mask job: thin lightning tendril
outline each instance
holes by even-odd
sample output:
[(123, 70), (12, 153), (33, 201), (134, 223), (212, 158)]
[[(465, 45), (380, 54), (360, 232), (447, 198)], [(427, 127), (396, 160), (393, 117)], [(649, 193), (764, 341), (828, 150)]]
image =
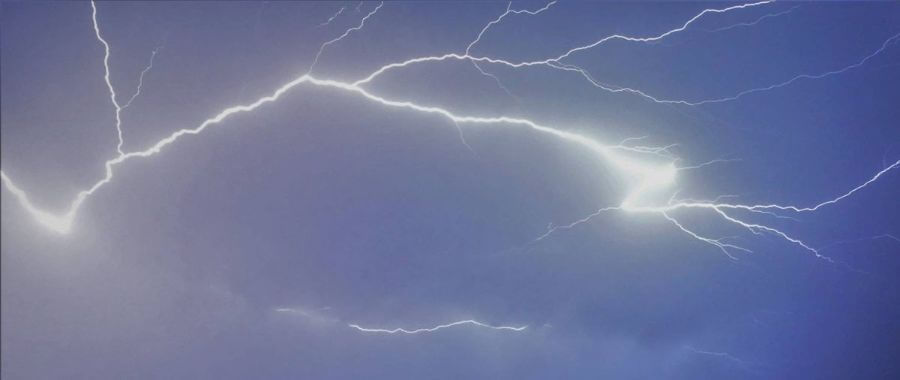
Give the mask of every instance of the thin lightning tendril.
[(677, 168), (679, 171), (694, 170), (703, 168), (714, 164), (721, 163), (735, 162), (742, 161), (741, 159), (716, 159), (694, 165), (678, 167)]
[[(685, 30), (693, 23), (707, 13), (725, 13), (733, 10), (768, 4), (773, 1), (763, 1), (755, 3), (744, 4), (721, 9), (705, 9), (687, 21), (682, 26), (651, 37), (637, 37), (615, 34), (600, 39), (593, 43), (573, 48), (556, 57), (542, 60), (513, 63), (509, 61), (487, 57), (477, 57), (466, 54), (447, 54), (440, 56), (433, 56), (413, 58), (406, 61), (389, 64), (374, 72), (370, 76), (355, 83), (360, 84), (369, 82), (386, 71), (419, 63), (441, 61), (450, 59), (461, 60), (470, 60), (476, 62), (485, 62), (504, 65), (514, 68), (534, 66), (547, 66), (559, 69), (558, 65), (562, 65), (561, 61), (577, 52), (593, 48), (614, 40), (622, 40), (632, 42), (655, 42)], [(644, 93), (644, 96), (656, 101), (660, 101)], [(501, 15), (497, 22), (502, 19)], [(636, 92), (640, 91), (630, 90)]]
[[(657, 35), (649, 37), (638, 37), (615, 34), (602, 38), (593, 43), (573, 48), (556, 57), (533, 61), (515, 62), (486, 56), (480, 57), (471, 55), (468, 48), (465, 54), (450, 53), (442, 55), (411, 58), (405, 61), (392, 63), (384, 66), (353, 84), (360, 85), (369, 83), (386, 72), (416, 64), (454, 60), (466, 60), (475, 63), (487, 63), (506, 66), (514, 69), (543, 66), (558, 70), (577, 73), (593, 86), (609, 93), (624, 93), (638, 96), (655, 103), (696, 106), (734, 101), (750, 94), (768, 91), (788, 86), (801, 79), (820, 79), (840, 74), (860, 67), (868, 61), (881, 53), (899, 38), (900, 34), (889, 37), (879, 48), (857, 62), (841, 68), (817, 74), (800, 74), (782, 82), (744, 90), (730, 96), (692, 101), (680, 99), (665, 99), (651, 95), (642, 90), (626, 87), (613, 86), (599, 82), (586, 70), (572, 64), (561, 62), (576, 53), (594, 48), (615, 40), (630, 42), (649, 43), (658, 42), (672, 35), (682, 32), (706, 14), (716, 13), (720, 14), (735, 10), (743, 9), (772, 3), (774, 1), (763, 1), (718, 9), (714, 8), (705, 9), (680, 26)], [(502, 15), (492, 23), (500, 22)], [(482, 33), (491, 25), (489, 24), (483, 29)]]
[(727, 359), (729, 361), (746, 370), (751, 370), (750, 364), (739, 358), (731, 354), (724, 352), (701, 350), (697, 349), (691, 346), (684, 346), (684, 349), (696, 354)]
[(599, 209), (595, 212), (581, 219), (575, 221), (566, 225), (562, 225), (556, 226), (551, 223), (548, 227), (547, 232), (533, 240), (531, 244), (537, 243), (543, 240), (556, 232), (560, 230), (568, 230), (576, 227), (580, 225), (588, 222), (594, 218), (605, 212), (609, 211), (618, 210), (622, 209), (619, 207), (605, 207)]
[(154, 60), (155, 57), (162, 48), (163, 47), (159, 47), (154, 49), (149, 60), (148, 66), (145, 67), (140, 74), (139, 81), (135, 93), (131, 97), (121, 108), (123, 110), (129, 107), (136, 98), (141, 94), (141, 90), (143, 85), (145, 75), (152, 69)]
[(760, 17), (753, 21), (749, 22), (744, 22), (705, 31), (709, 32), (721, 32), (741, 27), (747, 27), (754, 26), (767, 19), (782, 16), (790, 13), (800, 7), (799, 5), (795, 5), (787, 10), (775, 13), (766, 14)]
[(384, 5), (384, 2), (380, 2), (378, 6), (377, 6), (365, 16), (361, 19), (358, 25), (347, 30), (341, 35), (322, 44), (319, 49), (307, 73), (312, 73), (312, 72), (319, 60), (326, 47), (342, 40), (351, 34), (352, 32), (360, 30), (364, 27), (367, 20), (371, 17), (376, 14), (379, 9)]
[(694, 106), (706, 104), (726, 102), (736, 100), (747, 95), (771, 90), (784, 87), (802, 79), (820, 79), (831, 76), (840, 74), (860, 67), (868, 61), (882, 52), (889, 46), (900, 38), (900, 34), (896, 34), (885, 40), (879, 48), (857, 62), (842, 68), (818, 74), (800, 74), (782, 82), (763, 87), (759, 87), (742, 91), (732, 96), (715, 99), (711, 99), (693, 102), (677, 101), (660, 101), (664, 103), (679, 103)]
[(896, 236), (890, 234), (884, 233), (886, 234), (874, 235), (876, 236), (865, 237), (847, 240), (842, 240), (831, 243), (822, 247), (818, 248), (820, 251), (833, 248), (834, 247), (840, 245), (865, 241), (873, 241), (882, 239), (890, 240), (900, 244), (900, 239)]
[[(512, 3), (508, 1), (506, 11), (495, 19), (486, 24), (473, 41), (467, 46), (464, 54), (467, 56), (470, 55), (471, 49), (476, 45), (491, 26), (500, 23), (508, 14), (521, 14), (536, 15), (547, 10), (557, 2), (553, 0), (543, 7), (534, 11), (524, 10), (515, 10), (511, 9)], [(496, 75), (487, 72), (475, 61), (470, 61), (473, 65), (480, 73), (493, 79), (501, 89), (511, 97), (516, 98), (511, 92), (500, 80)]]
[(694, 238), (698, 240), (714, 246), (718, 248), (728, 257), (733, 260), (737, 260), (737, 258), (728, 250), (729, 248), (746, 252), (752, 252), (745, 248), (723, 242), (722, 239), (714, 239), (701, 236), (686, 227), (677, 220), (664, 211), (660, 211), (663, 217), (675, 225), (679, 229)]
[(344, 12), (346, 8), (345, 6), (342, 6), (339, 10), (326, 21), (320, 24), (319, 23), (319, 27), (323, 27), (328, 25)]

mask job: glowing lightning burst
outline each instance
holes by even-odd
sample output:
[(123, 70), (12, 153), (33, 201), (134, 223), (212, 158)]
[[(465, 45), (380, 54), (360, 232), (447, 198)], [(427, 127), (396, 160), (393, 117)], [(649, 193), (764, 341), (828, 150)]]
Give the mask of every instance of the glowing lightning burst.
[(511, 326), (495, 326), (472, 320), (463, 320), (428, 328), (421, 328), (412, 330), (408, 330), (403, 328), (388, 329), (376, 328), (368, 328), (362, 327), (356, 324), (348, 324), (348, 327), (364, 332), (394, 334), (398, 333), (409, 334), (415, 334), (433, 332), (441, 329), (465, 325), (471, 325), (496, 330), (507, 330), (519, 332), (524, 330), (529, 326), (521, 326), (517, 327)]
[[(27, 193), (20, 188), (0, 169), (0, 176), (4, 185), (35, 220), (45, 227), (60, 233), (68, 233), (80, 208), (87, 199), (104, 185), (111, 181), (118, 166), (134, 158), (146, 158), (156, 154), (185, 135), (196, 135), (238, 113), (251, 112), (268, 103), (273, 102), (292, 89), (302, 84), (342, 91), (387, 107), (441, 116), (456, 124), (491, 125), (503, 124), (526, 128), (582, 147), (592, 152), (627, 178), (631, 184), (630, 190), (620, 205), (601, 209), (596, 213), (569, 225), (554, 228), (536, 240), (541, 240), (557, 230), (571, 228), (587, 221), (603, 212), (616, 210), (631, 213), (650, 213), (659, 215), (693, 238), (712, 245), (733, 259), (732, 251), (750, 251), (742, 247), (696, 234), (672, 215), (680, 210), (693, 209), (709, 211), (731, 224), (741, 227), (754, 234), (771, 234), (813, 253), (817, 257), (831, 261), (803, 241), (769, 225), (747, 222), (733, 214), (740, 211), (781, 217), (778, 212), (811, 212), (840, 201), (867, 186), (889, 171), (898, 167), (900, 160), (889, 166), (864, 183), (839, 196), (811, 207), (769, 204), (750, 205), (686, 200), (676, 201), (673, 194), (667, 203), (663, 204), (653, 201), (652, 197), (671, 190), (679, 171), (693, 169), (713, 162), (690, 167), (676, 167), (677, 158), (668, 149), (672, 146), (654, 147), (625, 145), (630, 139), (616, 145), (606, 145), (589, 137), (527, 119), (507, 116), (484, 117), (458, 114), (442, 107), (420, 104), (406, 100), (394, 100), (370, 92), (363, 86), (386, 71), (415, 63), (451, 59), (464, 59), (476, 62), (500, 63), (515, 67), (543, 65), (568, 71), (579, 71), (587, 77), (591, 77), (584, 70), (559, 62), (576, 52), (594, 47), (614, 39), (637, 42), (656, 41), (683, 30), (705, 14), (725, 12), (770, 3), (767, 1), (734, 6), (721, 9), (706, 9), (679, 27), (653, 37), (632, 37), (617, 35), (606, 37), (594, 43), (572, 49), (553, 59), (518, 64), (492, 58), (453, 54), (420, 58), (385, 65), (366, 77), (351, 83), (314, 77), (310, 72), (326, 47), (363, 28), (366, 21), (382, 7), (383, 2), (363, 17), (358, 25), (347, 30), (340, 36), (321, 45), (309, 72), (286, 83), (268, 95), (251, 103), (227, 108), (193, 128), (179, 130), (143, 150), (126, 153), (121, 151), (122, 140), (119, 114), (122, 108), (118, 106), (115, 92), (109, 79), (109, 45), (102, 39), (96, 19), (96, 8), (92, 2), (94, 30), (106, 49), (104, 60), (105, 77), (113, 103), (116, 107), (119, 155), (105, 162), (105, 176), (89, 188), (76, 194), (65, 213), (56, 214), (37, 208), (29, 199)], [(885, 42), (880, 49), (857, 64), (843, 69), (816, 76), (808, 75), (795, 77), (814, 79), (836, 74), (859, 66), (886, 48), (898, 35)], [(433, 329), (465, 324), (484, 325), (475, 321), (462, 321), (447, 325), (442, 325)], [(520, 12), (536, 14), (550, 7), (551, 3), (537, 11), (508, 11), (504, 14)], [(469, 46), (467, 51), (478, 41), (491, 24), (489, 24)], [(764, 88), (769, 90), (790, 84), (793, 80)], [(402, 329), (391, 330), (369, 329), (381, 332), (410, 332)], [(630, 89), (619, 89), (615, 92), (636, 92)], [(681, 101), (673, 102), (692, 105), (701, 104)], [(761, 91), (753, 88), (741, 94)], [(491, 23), (500, 22), (502, 16)]]

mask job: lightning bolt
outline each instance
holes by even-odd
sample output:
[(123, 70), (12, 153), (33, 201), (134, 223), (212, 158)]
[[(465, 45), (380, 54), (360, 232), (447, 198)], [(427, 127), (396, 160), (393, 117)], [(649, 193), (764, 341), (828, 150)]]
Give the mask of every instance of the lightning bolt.
[(123, 138), (123, 134), (121, 126), (121, 112), (123, 108), (119, 104), (117, 101), (117, 94), (111, 82), (110, 75), (109, 59), (110, 57), (110, 47), (106, 40), (102, 37), (97, 18), (97, 8), (94, 0), (91, 0), (92, 14), (92, 21), (96, 37), (102, 44), (105, 52), (103, 61), (104, 69), (104, 79), (110, 94), (110, 99), (115, 109), (116, 128), (118, 137), (118, 141), (116, 149), (119, 154), (123, 154), (122, 147), (124, 142)]
[[(697, 20), (709, 13), (722, 13), (771, 3), (773, 1), (764, 1), (760, 2), (738, 5), (720, 9), (713, 8), (705, 9), (687, 21), (681, 26), (667, 31), (658, 35), (649, 37), (638, 37), (615, 34), (599, 39), (593, 43), (573, 48), (556, 57), (539, 60), (514, 63), (506, 60), (487, 57), (478, 57), (467, 54), (450, 54), (412, 58), (405, 61), (389, 64), (374, 72), (370, 76), (355, 83), (362, 84), (370, 82), (378, 76), (389, 70), (405, 67), (414, 64), (429, 62), (437, 62), (451, 59), (458, 60), (469, 60), (475, 62), (483, 62), (503, 65), (513, 68), (536, 66), (546, 66), (557, 69), (564, 67), (561, 61), (575, 53), (593, 48), (614, 40), (621, 40), (631, 42), (657, 42), (669, 36), (685, 30)], [(627, 89), (631, 92), (634, 92), (657, 102), (661, 101), (637, 90)], [(508, 13), (504, 13), (501, 17), (489, 24), (482, 30), (482, 34), (492, 25), (500, 21)], [(480, 38), (480, 34), (475, 43)]]
[[(104, 65), (106, 82), (116, 109), (119, 138), (118, 155), (104, 163), (105, 175), (90, 187), (77, 193), (64, 212), (57, 214), (38, 208), (29, 199), (27, 193), (16, 185), (4, 171), (0, 170), (3, 184), (11, 192), (26, 211), (40, 224), (58, 233), (68, 233), (79, 210), (88, 198), (113, 179), (116, 167), (132, 159), (152, 157), (181, 138), (190, 135), (198, 135), (208, 128), (218, 125), (236, 114), (252, 112), (265, 105), (276, 101), (287, 92), (301, 85), (339, 91), (362, 98), (385, 107), (432, 115), (448, 119), (456, 125), (467, 124), (485, 127), (510, 126), (525, 128), (570, 143), (595, 154), (599, 160), (611, 166), (631, 183), (630, 190), (620, 205), (601, 208), (595, 213), (568, 225), (553, 227), (535, 241), (544, 239), (555, 231), (573, 228), (604, 212), (614, 211), (657, 214), (694, 239), (715, 246), (733, 260), (735, 251), (750, 252), (745, 248), (698, 234), (676, 219), (675, 213), (692, 209), (710, 212), (729, 224), (739, 227), (755, 235), (766, 234), (774, 235), (807, 251), (822, 259), (834, 262), (802, 240), (772, 226), (748, 221), (735, 215), (740, 212), (781, 216), (778, 212), (811, 212), (840, 201), (863, 189), (900, 164), (900, 160), (880, 171), (869, 180), (841, 195), (810, 207), (770, 204), (749, 205), (711, 201), (676, 200), (674, 191), (667, 204), (646, 201), (652, 195), (671, 190), (679, 171), (699, 168), (722, 160), (714, 160), (704, 164), (679, 168), (674, 164), (680, 159), (669, 150), (675, 145), (656, 147), (629, 144), (643, 138), (632, 138), (615, 145), (607, 145), (590, 137), (573, 132), (568, 128), (547, 125), (525, 118), (501, 115), (497, 116), (477, 116), (460, 114), (439, 106), (420, 104), (412, 101), (393, 99), (370, 92), (363, 86), (386, 71), (418, 62), (433, 61), (448, 59), (466, 59), (476, 62), (502, 63), (517, 67), (542, 64), (569, 71), (580, 71), (589, 78), (588, 73), (576, 67), (559, 63), (563, 59), (579, 51), (591, 48), (612, 40), (643, 42), (656, 41), (683, 30), (705, 14), (726, 12), (770, 3), (766, 1), (716, 9), (706, 9), (677, 28), (653, 37), (632, 37), (617, 35), (606, 37), (592, 44), (572, 49), (556, 58), (538, 62), (516, 64), (490, 58), (453, 54), (415, 59), (383, 66), (362, 79), (352, 82), (316, 78), (311, 72), (325, 48), (362, 29), (366, 21), (382, 7), (382, 2), (359, 21), (358, 25), (348, 29), (340, 36), (322, 44), (309, 71), (289, 81), (269, 94), (251, 103), (228, 107), (193, 128), (181, 129), (145, 149), (126, 153), (121, 150), (122, 140), (119, 114), (122, 108), (116, 101), (116, 94), (109, 79), (109, 46), (101, 35), (96, 16), (96, 6), (92, 3), (94, 27), (97, 37), (105, 47)], [(494, 25), (510, 13), (537, 14), (549, 8), (552, 3), (536, 11), (508, 11), (494, 21)], [(856, 67), (886, 48), (898, 35), (885, 42), (879, 50), (862, 60)], [(492, 24), (488, 23), (466, 50), (471, 49)], [(810, 78), (821, 78), (851, 69), (851, 67)], [(480, 324), (474, 321), (460, 321), (440, 328), (463, 324)]]
[[(526, 329), (529, 326), (496, 326), (469, 319), (443, 324), (428, 328), (409, 329), (401, 328), (388, 329), (363, 327), (357, 324), (350, 323), (345, 326), (361, 332), (374, 333), (395, 334), (399, 333), (406, 334), (415, 334), (433, 332), (446, 328), (467, 326), (484, 328), (496, 330), (506, 330), (520, 332)], [(337, 322), (340, 320), (326, 316), (322, 312), (332, 309), (329, 307), (324, 307), (313, 310), (300, 307), (281, 307), (274, 309), (275, 312), (304, 318), (304, 319), (316, 322)]]
[(397, 334), (397, 333), (410, 334), (414, 334), (434, 332), (438, 330), (458, 326), (469, 325), (496, 330), (506, 330), (520, 332), (526, 329), (529, 326), (521, 326), (517, 327), (513, 326), (495, 326), (472, 320), (463, 320), (428, 328), (422, 328), (410, 330), (402, 328), (389, 329), (375, 328), (368, 328), (362, 327), (356, 324), (348, 324), (348, 327), (358, 330), (362, 332), (374, 333)]
[[(576, 53), (594, 48), (615, 40), (638, 43), (654, 43), (685, 30), (706, 14), (722, 14), (732, 11), (769, 4), (774, 1), (762, 1), (760, 2), (737, 5), (725, 8), (711, 8), (705, 9), (691, 18), (680, 26), (657, 35), (648, 37), (639, 37), (615, 34), (602, 38), (590, 44), (575, 47), (558, 56), (534, 61), (515, 62), (486, 56), (480, 57), (469, 54), (469, 49), (463, 54), (450, 53), (442, 55), (418, 57), (386, 65), (353, 84), (363, 85), (371, 82), (379, 76), (388, 71), (403, 68), (414, 64), (439, 62), (450, 60), (466, 60), (475, 63), (485, 63), (501, 65), (516, 69), (525, 67), (542, 66), (557, 70), (573, 72), (581, 76), (591, 85), (609, 93), (621, 93), (635, 95), (655, 103), (694, 106), (734, 101), (751, 94), (769, 91), (788, 86), (802, 79), (821, 79), (849, 71), (861, 67), (868, 61), (881, 53), (899, 38), (900, 34), (892, 36), (883, 42), (879, 48), (855, 63), (833, 70), (817, 74), (799, 74), (787, 80), (769, 85), (744, 90), (730, 96), (693, 101), (681, 99), (664, 99), (635, 88), (615, 86), (602, 83), (594, 78), (588, 71), (575, 65), (561, 62)], [(482, 35), (492, 25), (490, 22), (482, 31)], [(494, 25), (501, 20), (502, 16), (493, 22)]]

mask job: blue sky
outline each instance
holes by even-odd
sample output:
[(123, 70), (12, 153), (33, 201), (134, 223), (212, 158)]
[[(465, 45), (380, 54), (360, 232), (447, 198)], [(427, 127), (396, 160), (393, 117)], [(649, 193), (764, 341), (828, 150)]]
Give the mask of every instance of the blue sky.
[[(471, 378), (760, 379), (896, 378), (900, 336), (900, 218), (898, 160), (900, 156), (900, 5), (896, 3), (648, 3), (448, 3), (144, 2), (96, 4), (97, 27), (109, 47), (108, 76), (121, 111), (122, 154), (104, 64), (105, 49), (94, 29), (91, 2), (3, 2), (0, 41), (2, 172), (2, 346), (2, 378)], [(252, 104), (298, 78), (272, 101), (232, 115), (148, 153), (173, 132), (195, 129), (230, 107)], [(359, 86), (352, 84), (391, 63), (464, 51), (485, 30), (470, 52), (484, 73), (466, 59), (444, 59), (392, 69)], [(112, 177), (84, 199), (67, 223), (40, 224), (39, 211), (64, 216), (77, 195), (105, 178), (104, 162), (113, 162)], [(566, 52), (613, 35), (624, 36), (564, 56)], [(503, 116), (517, 120), (468, 122), (459, 118)], [(817, 209), (797, 212), (764, 204)], [(140, 82), (142, 91), (123, 109)]]

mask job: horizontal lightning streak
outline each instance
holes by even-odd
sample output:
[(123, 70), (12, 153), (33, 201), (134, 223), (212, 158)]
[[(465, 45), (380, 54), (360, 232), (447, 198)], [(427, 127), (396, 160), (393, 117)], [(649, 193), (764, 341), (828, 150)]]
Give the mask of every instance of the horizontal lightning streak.
[(696, 354), (704, 355), (713, 357), (717, 357), (726, 359), (736, 364), (740, 367), (749, 370), (749, 363), (745, 362), (745, 361), (726, 352), (721, 352), (702, 350), (697, 349), (691, 346), (685, 346), (683, 348)]
[(691, 170), (700, 169), (714, 164), (721, 163), (735, 162), (742, 161), (741, 159), (716, 159), (694, 165), (685, 166), (677, 167), (679, 171)]
[(528, 326), (521, 326), (517, 327), (511, 326), (494, 326), (473, 320), (464, 320), (427, 328), (421, 328), (412, 330), (408, 330), (403, 328), (388, 329), (376, 328), (368, 328), (362, 327), (356, 324), (349, 324), (348, 327), (364, 332), (394, 334), (398, 333), (409, 334), (417, 334), (421, 333), (434, 332), (441, 329), (465, 325), (469, 325), (496, 330), (507, 330), (519, 332), (525, 330)]

